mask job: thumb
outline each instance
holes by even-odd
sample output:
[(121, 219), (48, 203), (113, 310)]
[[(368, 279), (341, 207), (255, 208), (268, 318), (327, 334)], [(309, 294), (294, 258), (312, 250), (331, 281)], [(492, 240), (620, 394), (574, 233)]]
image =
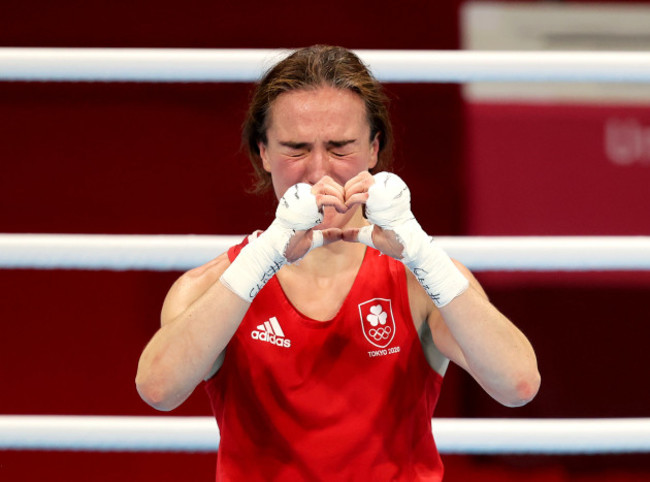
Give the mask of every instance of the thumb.
[(358, 242), (366, 245), (370, 247), (375, 248), (372, 236), (374, 229), (374, 225), (368, 225), (361, 228), (353, 228), (345, 229), (342, 233), (342, 237), (343, 241), (350, 242)]
[(323, 246), (342, 239), (342, 233), (340, 229), (336, 228), (321, 230), (316, 230), (296, 231), (289, 241), (284, 254), (289, 263), (297, 262), (313, 249)]
[(311, 243), (310, 250), (316, 248), (327, 245), (333, 242), (338, 241), (342, 239), (342, 233), (341, 229), (337, 228), (330, 228), (323, 230), (310, 230), (311, 239)]

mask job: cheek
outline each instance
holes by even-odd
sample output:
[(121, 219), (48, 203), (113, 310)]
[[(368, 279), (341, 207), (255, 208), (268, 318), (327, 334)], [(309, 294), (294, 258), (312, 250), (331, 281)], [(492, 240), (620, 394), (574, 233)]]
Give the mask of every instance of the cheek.
[(280, 198), (288, 188), (299, 182), (304, 182), (304, 169), (299, 163), (293, 162), (276, 162), (272, 164), (271, 175), (274, 190), (278, 198)]
[(283, 159), (275, 162), (271, 172), (273, 177), (291, 179), (297, 179), (304, 175), (305, 169), (304, 163), (302, 162), (287, 159)]

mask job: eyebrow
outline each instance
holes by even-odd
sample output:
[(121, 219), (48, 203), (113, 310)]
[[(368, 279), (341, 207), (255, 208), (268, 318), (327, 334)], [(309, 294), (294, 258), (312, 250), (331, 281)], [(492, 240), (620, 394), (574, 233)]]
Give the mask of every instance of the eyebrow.
[(303, 142), (283, 141), (278, 142), (281, 146), (288, 147), (294, 149), (299, 149), (297, 150), (303, 149), (309, 146), (309, 143)]
[[(287, 147), (298, 150), (307, 148), (312, 144), (306, 142), (281, 141), (278, 143), (282, 146)], [(356, 142), (356, 139), (347, 139), (345, 140), (331, 140), (327, 142), (327, 147), (340, 148), (352, 143)]]

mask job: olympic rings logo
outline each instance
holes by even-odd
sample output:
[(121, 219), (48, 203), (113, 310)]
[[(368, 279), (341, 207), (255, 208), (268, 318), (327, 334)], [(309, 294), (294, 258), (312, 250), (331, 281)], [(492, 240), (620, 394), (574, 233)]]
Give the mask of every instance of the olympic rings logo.
[(369, 336), (371, 336), (374, 340), (378, 342), (383, 339), (385, 340), (388, 339), (392, 330), (390, 326), (385, 327), (373, 328), (368, 331)]

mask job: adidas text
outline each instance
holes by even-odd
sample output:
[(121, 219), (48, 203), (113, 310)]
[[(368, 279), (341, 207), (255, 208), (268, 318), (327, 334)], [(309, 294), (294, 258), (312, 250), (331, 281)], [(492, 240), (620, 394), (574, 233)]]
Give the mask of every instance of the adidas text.
[(277, 337), (273, 334), (269, 334), (265, 332), (251, 331), (251, 337), (256, 340), (265, 341), (278, 346), (289, 348), (291, 343), (290, 340)]
[(286, 338), (276, 317), (271, 317), (270, 319), (262, 324), (257, 326), (257, 329), (251, 332), (251, 337), (256, 340), (267, 342), (280, 347), (289, 348), (291, 345), (291, 340)]

